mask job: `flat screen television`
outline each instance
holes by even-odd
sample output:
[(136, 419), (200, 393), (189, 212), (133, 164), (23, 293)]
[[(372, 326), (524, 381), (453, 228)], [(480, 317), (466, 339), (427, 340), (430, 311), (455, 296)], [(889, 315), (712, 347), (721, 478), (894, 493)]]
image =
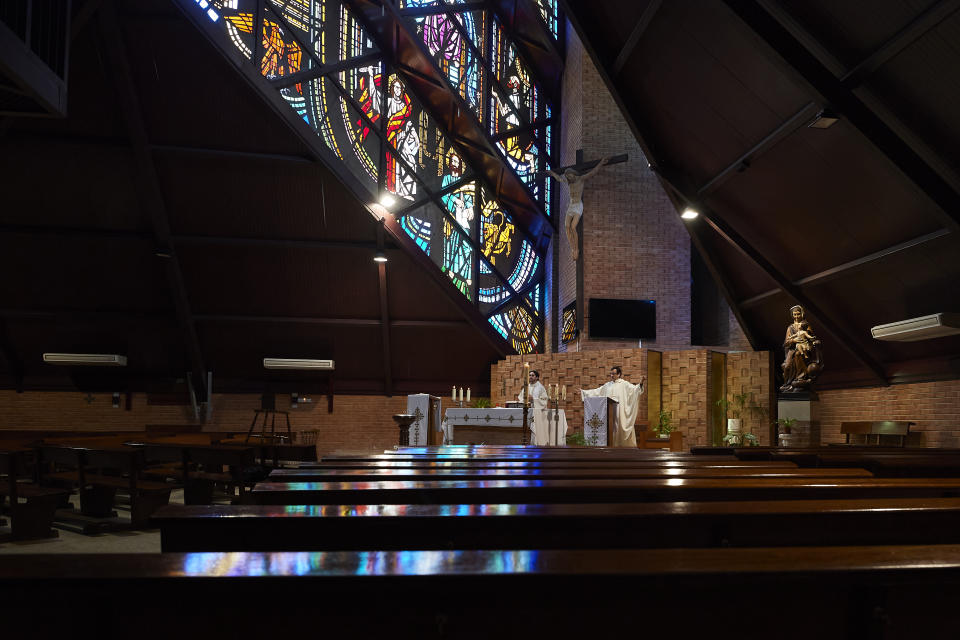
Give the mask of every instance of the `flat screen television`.
[(656, 340), (656, 304), (654, 300), (630, 300), (589, 298), (589, 337), (596, 338)]

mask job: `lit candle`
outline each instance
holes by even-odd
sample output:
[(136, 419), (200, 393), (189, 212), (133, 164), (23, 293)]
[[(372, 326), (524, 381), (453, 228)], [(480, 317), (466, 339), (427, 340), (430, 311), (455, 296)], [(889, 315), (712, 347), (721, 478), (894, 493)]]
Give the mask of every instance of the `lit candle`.
[(459, 389), (459, 400), (462, 402), (464, 400), (464, 396), (463, 389), (461, 386)]
[(467, 388), (466, 395), (466, 401), (469, 403), (471, 399), (471, 389), (469, 388)]
[(452, 388), (451, 400), (455, 402), (456, 400), (456, 388), (455, 384)]

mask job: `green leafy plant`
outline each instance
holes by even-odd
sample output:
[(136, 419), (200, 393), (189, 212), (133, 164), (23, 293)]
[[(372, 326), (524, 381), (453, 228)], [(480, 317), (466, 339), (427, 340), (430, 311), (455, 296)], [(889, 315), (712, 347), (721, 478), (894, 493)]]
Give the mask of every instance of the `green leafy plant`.
[(585, 446), (587, 443), (583, 433), (579, 431), (574, 432), (566, 436), (566, 444), (576, 446)]
[(739, 419), (744, 416), (749, 416), (762, 417), (766, 414), (766, 410), (760, 405), (755, 402), (752, 393), (742, 392), (738, 394), (732, 394), (728, 397), (721, 398), (716, 402), (717, 406), (721, 407), (725, 415), (728, 415), (734, 419)]
[(490, 408), (492, 405), (490, 399), (483, 397), (479, 397), (474, 401), (473, 406), (475, 408)]
[(757, 436), (751, 433), (734, 432), (726, 434), (723, 438), (723, 442), (731, 446), (759, 446), (759, 441)]
[(797, 421), (797, 418), (779, 418), (774, 422), (778, 427), (779, 433), (788, 434), (792, 432), (792, 428)]
[(671, 412), (661, 410), (659, 413), (658, 423), (654, 430), (660, 436), (668, 436), (676, 428), (672, 423), (672, 416)]

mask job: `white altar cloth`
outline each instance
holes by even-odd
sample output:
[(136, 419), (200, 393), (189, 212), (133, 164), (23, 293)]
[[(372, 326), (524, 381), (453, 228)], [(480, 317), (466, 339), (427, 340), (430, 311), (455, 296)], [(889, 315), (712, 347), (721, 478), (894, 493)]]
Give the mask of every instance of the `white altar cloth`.
[[(507, 428), (514, 428), (518, 430), (522, 427), (522, 408), (508, 408), (493, 407), (489, 408), (450, 408), (446, 409), (442, 425), (444, 436), (444, 444), (454, 444), (454, 430), (456, 426), (473, 426)], [(559, 416), (554, 409), (548, 409), (546, 413), (548, 420), (548, 432), (542, 436), (538, 431), (530, 443), (543, 446), (552, 445), (564, 446), (566, 442), (567, 422), (564, 411), (559, 409)], [(543, 436), (544, 442), (538, 441)], [(517, 440), (519, 444), (519, 432)]]

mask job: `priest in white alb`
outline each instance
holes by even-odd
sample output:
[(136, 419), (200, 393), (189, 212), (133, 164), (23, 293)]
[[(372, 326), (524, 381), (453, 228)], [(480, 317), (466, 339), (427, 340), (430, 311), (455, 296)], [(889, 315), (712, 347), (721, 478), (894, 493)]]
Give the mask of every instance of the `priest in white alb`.
[[(545, 445), (549, 443), (548, 401), (549, 397), (547, 389), (539, 380), (539, 371), (531, 370), (528, 375), (530, 399), (530, 408), (529, 412), (531, 435), (530, 444), (535, 445)], [(519, 401), (524, 402), (525, 385), (518, 396)]]
[(611, 398), (618, 402), (619, 429), (613, 434), (613, 441), (608, 446), (630, 447), (637, 448), (634, 424), (637, 418), (639, 410), (639, 399), (644, 390), (645, 377), (641, 376), (639, 383), (635, 385), (624, 380), (622, 376), (622, 370), (619, 366), (615, 366), (610, 369), (610, 381), (595, 389), (581, 389), (581, 398), (600, 396)]

